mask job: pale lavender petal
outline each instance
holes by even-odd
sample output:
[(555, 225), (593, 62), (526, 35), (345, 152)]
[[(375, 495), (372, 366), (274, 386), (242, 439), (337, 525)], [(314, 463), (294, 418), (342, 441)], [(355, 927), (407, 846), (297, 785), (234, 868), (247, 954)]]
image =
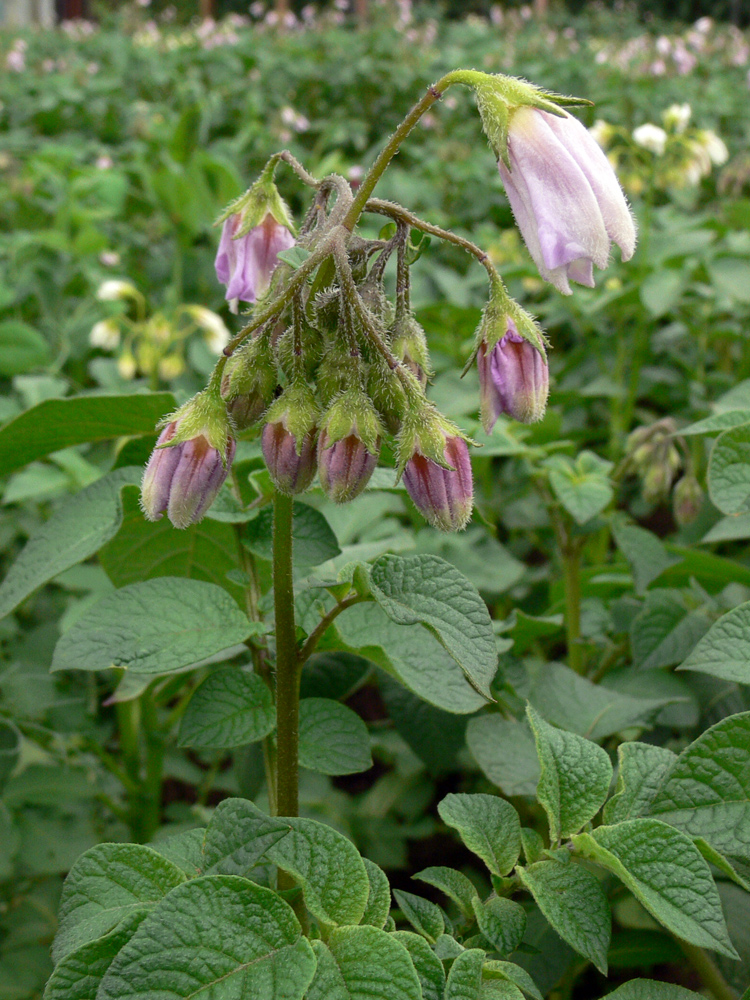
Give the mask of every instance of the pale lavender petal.
[(180, 460), (182, 449), (182, 444), (162, 448), (158, 446), (170, 440), (174, 435), (176, 426), (174, 422), (168, 425), (159, 436), (157, 444), (148, 461), (141, 484), (141, 506), (147, 520), (156, 521), (167, 510), (172, 479), (175, 470)]
[(215, 268), (218, 280), (225, 285), (230, 282), (236, 257), (233, 240), (233, 233), (236, 228), (235, 219), (238, 217), (230, 217), (223, 223), (219, 246), (215, 262)]

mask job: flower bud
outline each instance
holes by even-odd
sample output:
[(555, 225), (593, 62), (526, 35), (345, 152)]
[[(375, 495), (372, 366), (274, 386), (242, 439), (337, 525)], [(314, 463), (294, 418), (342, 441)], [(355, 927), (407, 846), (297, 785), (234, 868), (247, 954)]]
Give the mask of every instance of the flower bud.
[(504, 413), (523, 423), (536, 422), (544, 416), (549, 390), (549, 372), (546, 358), (533, 346), (519, 334), (513, 319), (507, 318), (507, 332), (492, 345), (486, 338), (480, 343), (477, 356), (477, 362), (480, 385), (481, 415), (484, 428), (489, 434), (499, 415)]
[(321, 486), (330, 499), (338, 503), (347, 503), (358, 495), (365, 489), (379, 458), (382, 429), (380, 420), (371, 401), (358, 388), (342, 394), (331, 405), (324, 418), (318, 443), (318, 468)]
[(227, 362), (221, 382), (221, 394), (226, 403), (227, 410), (237, 430), (243, 430), (257, 421), (272, 401), (278, 382), (278, 375), (266, 338), (259, 337), (242, 346)]
[(404, 365), (410, 369), (424, 389), (431, 374), (431, 369), (426, 337), (423, 329), (412, 315), (406, 313), (395, 321), (391, 336), (391, 350), (395, 357), (402, 361)]
[(673, 494), (673, 510), (675, 519), (678, 525), (682, 527), (694, 522), (699, 515), (703, 502), (703, 492), (697, 478), (689, 473), (682, 477), (676, 485)]
[(445, 531), (463, 530), (470, 518), (473, 504), (473, 480), (467, 444), (462, 438), (455, 436), (446, 436), (443, 458), (451, 467), (446, 469), (416, 449), (404, 470), (403, 480), (409, 494), (415, 505), (432, 526)]
[(271, 477), (277, 489), (291, 495), (303, 492), (311, 485), (316, 469), (317, 408), (311, 390), (304, 383), (293, 383), (269, 408), (261, 439), (263, 455)]
[(370, 364), (367, 379), (367, 393), (389, 432), (394, 435), (399, 433), (407, 405), (406, 395), (403, 387), (398, 377), (388, 366), (383, 359), (377, 358)]
[(182, 529), (202, 519), (226, 478), (235, 453), (236, 444), (230, 434), (228, 420), (222, 402), (207, 389), (177, 411), (162, 431), (144, 473), (141, 489), (141, 505), (146, 519), (156, 522), (165, 511), (174, 526)]

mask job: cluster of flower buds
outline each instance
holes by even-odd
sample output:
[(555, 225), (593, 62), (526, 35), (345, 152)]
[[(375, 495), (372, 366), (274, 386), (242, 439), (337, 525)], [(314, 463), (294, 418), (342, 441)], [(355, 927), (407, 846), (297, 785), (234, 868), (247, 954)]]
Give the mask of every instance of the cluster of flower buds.
[(683, 459), (676, 438), (677, 428), (673, 418), (665, 418), (650, 425), (636, 428), (628, 437), (625, 458), (626, 468), (634, 473), (641, 479), (643, 498), (649, 503), (658, 503), (666, 501), (670, 494), (674, 480), (683, 465)]

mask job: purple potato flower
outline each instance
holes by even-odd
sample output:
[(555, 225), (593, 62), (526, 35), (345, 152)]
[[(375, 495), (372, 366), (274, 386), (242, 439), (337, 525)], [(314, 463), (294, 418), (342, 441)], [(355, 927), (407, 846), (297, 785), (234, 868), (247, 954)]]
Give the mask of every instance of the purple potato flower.
[(278, 263), (277, 254), (294, 246), (295, 239), (287, 227), (277, 222), (269, 211), (261, 223), (242, 236), (235, 236), (242, 223), (242, 215), (238, 212), (226, 219), (223, 225), (215, 266), (218, 280), (227, 286), (225, 295), (233, 312), (237, 312), (237, 301), (253, 303), (265, 294), (268, 289), (272, 273)]
[(432, 526), (445, 531), (463, 530), (470, 518), (473, 505), (473, 483), (470, 459), (466, 442), (458, 436), (446, 436), (444, 459), (452, 468), (447, 469), (428, 458), (419, 450), (415, 451), (405, 468), (403, 476), (404, 484), (414, 504)]
[(274, 485), (283, 493), (292, 495), (304, 492), (311, 484), (316, 472), (316, 431), (311, 430), (303, 437), (298, 451), (296, 436), (286, 427), (284, 419), (267, 423), (263, 428), (261, 439), (262, 449), (265, 462)]
[(164, 448), (175, 435), (179, 421), (172, 421), (162, 431), (144, 472), (141, 489), (141, 505), (147, 521), (158, 521), (165, 511), (174, 527), (183, 529), (201, 520), (211, 505), (228, 474), (235, 452), (236, 444), (233, 438), (228, 437), (225, 464), (219, 451), (211, 446), (205, 436), (200, 435)]
[(549, 389), (549, 374), (548, 363), (541, 353), (519, 334), (513, 320), (507, 319), (507, 333), (490, 348), (485, 341), (480, 344), (477, 359), (480, 389), (482, 423), (487, 433), (491, 431), (499, 415), (504, 413), (523, 423), (531, 423), (540, 420), (545, 412)]
[(323, 429), (320, 435), (318, 445), (318, 470), (322, 488), (329, 498), (338, 503), (346, 503), (358, 496), (365, 488), (378, 462), (380, 441), (378, 437), (378, 452), (372, 453), (354, 432), (331, 443), (327, 430)]
[(636, 227), (626, 200), (612, 167), (602, 150), (579, 120), (566, 113), (563, 118), (537, 108), (522, 105), (512, 112), (508, 129), (508, 153), (510, 168), (500, 159), (498, 166), (519, 230), (542, 276), (564, 294), (571, 294), (570, 280), (593, 288), (593, 264), (602, 269), (607, 265), (612, 241), (619, 246), (623, 261), (632, 258), (636, 242)]

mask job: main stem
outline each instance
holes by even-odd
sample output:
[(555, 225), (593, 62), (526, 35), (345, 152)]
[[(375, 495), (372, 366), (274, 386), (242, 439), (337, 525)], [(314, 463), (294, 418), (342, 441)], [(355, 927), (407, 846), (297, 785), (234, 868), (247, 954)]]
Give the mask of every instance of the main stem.
[(299, 708), (299, 683), (300, 667), (296, 644), (292, 563), (292, 525), (293, 499), (277, 491), (274, 496), (273, 547), (273, 572), (276, 648), (276, 708), (277, 714), (276, 815), (297, 817), (299, 804), (298, 788)]

